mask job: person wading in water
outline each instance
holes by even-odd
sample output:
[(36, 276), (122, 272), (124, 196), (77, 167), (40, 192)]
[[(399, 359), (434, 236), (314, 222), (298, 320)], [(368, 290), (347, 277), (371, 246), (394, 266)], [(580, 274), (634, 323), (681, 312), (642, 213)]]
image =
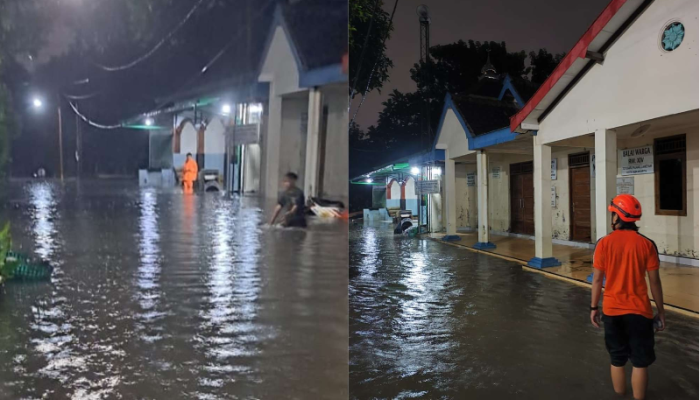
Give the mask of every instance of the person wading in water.
[[(608, 208), (612, 215), (612, 233), (600, 239), (596, 245), (593, 261), (594, 272), (592, 289), (590, 318), (593, 325), (599, 329), (602, 320), (605, 332), (605, 344), (611, 360), (611, 374), (613, 386), (616, 393), (624, 395), (626, 391), (626, 379), (624, 367), (629, 359), (633, 365), (632, 380), (633, 397), (637, 400), (645, 400), (648, 378), (647, 368), (656, 360), (654, 349), (654, 329), (661, 331), (666, 328), (662, 288), (659, 273), (660, 260), (657, 247), (653, 241), (640, 234), (635, 222), (641, 220), (642, 210), (640, 202), (633, 195), (623, 194), (615, 197)], [(648, 274), (652, 294), (658, 310), (658, 320), (654, 319), (645, 277)], [(603, 312), (601, 318), (598, 306), (604, 279), (606, 280), (603, 298)]]
[(282, 226), (287, 227), (306, 227), (305, 209), (304, 202), (305, 197), (303, 191), (295, 185), (298, 178), (296, 173), (288, 172), (283, 179), (283, 189), (279, 196), (277, 205), (269, 224), (273, 225), (282, 210), (285, 209), (285, 213)]
[(193, 158), (191, 153), (188, 153), (186, 157), (186, 161), (183, 167), (182, 177), (183, 183), (183, 189), (185, 194), (193, 193), (193, 184), (197, 177), (198, 171), (198, 167), (197, 163)]

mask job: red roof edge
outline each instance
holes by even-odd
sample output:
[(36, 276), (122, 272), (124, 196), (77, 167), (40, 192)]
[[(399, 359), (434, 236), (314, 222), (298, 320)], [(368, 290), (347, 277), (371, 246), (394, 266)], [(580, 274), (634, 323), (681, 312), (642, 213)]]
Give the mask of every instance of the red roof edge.
[(543, 99), (578, 58), (585, 58), (587, 49), (590, 44), (601, 31), (626, 2), (628, 0), (612, 0), (569, 52), (540, 87), (529, 101), (525, 105), (521, 110), (510, 118), (510, 126), (511, 132), (514, 132), (519, 126)]

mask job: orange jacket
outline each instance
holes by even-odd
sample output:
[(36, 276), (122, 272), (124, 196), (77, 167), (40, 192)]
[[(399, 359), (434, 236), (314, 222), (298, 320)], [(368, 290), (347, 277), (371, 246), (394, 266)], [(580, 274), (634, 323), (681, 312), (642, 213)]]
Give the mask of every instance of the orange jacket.
[(182, 177), (183, 181), (189, 181), (193, 182), (197, 179), (198, 169), (198, 165), (194, 159), (189, 159), (185, 164), (183, 168), (183, 173)]

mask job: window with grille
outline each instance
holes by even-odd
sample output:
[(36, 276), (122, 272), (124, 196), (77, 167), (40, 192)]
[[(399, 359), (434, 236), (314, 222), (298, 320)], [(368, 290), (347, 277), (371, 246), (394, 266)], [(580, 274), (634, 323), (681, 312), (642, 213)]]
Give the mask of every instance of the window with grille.
[(687, 216), (687, 191), (686, 168), (686, 134), (669, 137), (654, 139), (654, 146), (655, 203), (656, 215)]

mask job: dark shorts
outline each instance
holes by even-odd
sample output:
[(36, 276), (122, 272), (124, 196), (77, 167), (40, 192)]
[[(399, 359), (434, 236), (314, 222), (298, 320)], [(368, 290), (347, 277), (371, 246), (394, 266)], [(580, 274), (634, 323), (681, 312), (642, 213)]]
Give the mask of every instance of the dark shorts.
[(292, 217), (286, 218), (282, 225), (285, 227), (297, 227), (306, 228), (307, 226), (306, 219), (302, 216), (294, 216), (296, 217)]
[(637, 314), (626, 314), (618, 316), (611, 316), (603, 315), (602, 320), (604, 324), (606, 348), (610, 355), (612, 365), (618, 367), (624, 366), (629, 358), (634, 367), (641, 368), (649, 367), (656, 359), (654, 349), (654, 333), (653, 320)]

